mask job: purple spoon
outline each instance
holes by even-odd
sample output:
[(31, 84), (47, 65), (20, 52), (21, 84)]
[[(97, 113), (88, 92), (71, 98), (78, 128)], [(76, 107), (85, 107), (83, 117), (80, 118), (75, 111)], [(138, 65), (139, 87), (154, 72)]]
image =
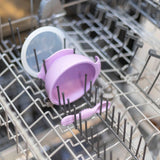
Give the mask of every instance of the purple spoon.
[[(91, 108), (89, 108), (85, 109), (80, 112), (81, 113), (81, 117), (83, 121), (84, 120), (87, 119), (91, 117), (96, 113), (100, 113), (100, 103), (98, 103), (95, 107)], [(74, 121), (74, 115), (69, 115), (65, 117), (61, 120), (61, 125), (66, 126), (72, 124)], [(102, 112), (106, 111), (106, 101), (103, 101), (102, 104)], [(80, 113), (76, 114), (76, 118), (77, 120), (81, 119), (79, 118), (79, 114)], [(108, 110), (110, 107), (110, 102), (108, 102)]]

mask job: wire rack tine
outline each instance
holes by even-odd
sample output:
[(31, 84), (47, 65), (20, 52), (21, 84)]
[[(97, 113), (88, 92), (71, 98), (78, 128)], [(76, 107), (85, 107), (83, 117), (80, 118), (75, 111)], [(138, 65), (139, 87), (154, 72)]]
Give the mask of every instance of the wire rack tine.
[(20, 33), (19, 28), (20, 27), (16, 27), (16, 29), (18, 37), (20, 48), (22, 48), (22, 42)]
[(8, 20), (11, 32), (12, 36), (13, 43), (16, 45), (15, 35), (13, 29), (10, 17)]
[(76, 130), (77, 128), (77, 123), (76, 110), (76, 105), (75, 104), (73, 105), (74, 111), (74, 123)]

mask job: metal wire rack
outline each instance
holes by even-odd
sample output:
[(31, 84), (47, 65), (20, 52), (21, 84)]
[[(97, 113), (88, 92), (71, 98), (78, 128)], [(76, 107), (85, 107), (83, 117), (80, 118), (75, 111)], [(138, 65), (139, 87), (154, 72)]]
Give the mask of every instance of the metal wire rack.
[[(139, 58), (139, 54), (142, 52), (146, 42), (152, 45), (158, 42), (151, 41), (146, 38), (148, 34), (142, 37), (144, 31), (139, 33), (136, 24), (141, 25), (138, 22), (130, 23), (124, 18), (124, 13), (115, 10), (102, 1), (80, 1), (76, 2), (72, 2), (63, 4), (67, 10), (72, 10), (72, 7), (76, 8), (74, 16), (67, 13), (66, 15), (60, 14), (47, 19), (37, 21), (37, 16), (35, 15), (13, 22), (9, 21), (12, 34), (12, 42), (9, 38), (5, 39), (1, 36), (1, 41), (0, 50), (1, 54), (0, 59), (0, 92), (1, 96), (0, 101), (0, 126), (3, 130), (0, 136), (2, 140), (7, 134), (10, 144), (3, 143), (3, 146), (10, 149), (1, 152), (2, 158), (9, 159), (14, 155), (15, 159), (108, 159), (112, 160), (125, 159), (156, 159), (159, 155), (159, 150), (158, 146), (160, 133), (157, 121), (160, 117), (159, 108), (159, 85), (156, 80), (159, 76), (159, 72), (147, 68), (148, 63), (151, 59), (156, 57), (157, 62), (159, 57), (156, 52), (152, 50), (144, 56), (149, 56), (148, 61)], [(20, 22), (25, 23), (27, 18), (33, 22), (30, 28), (48, 25), (52, 25), (64, 30), (69, 41), (77, 54), (81, 53), (92, 58), (96, 55), (100, 57), (102, 66), (101, 73), (94, 86), (91, 85), (90, 91), (73, 104), (68, 103), (61, 106), (54, 106), (48, 100), (43, 84), (38, 80), (30, 77), (23, 68), (20, 57), (20, 53), (22, 45), (22, 33), (17, 29), (17, 37), (19, 41), (14, 40), (14, 35), (12, 29)], [(105, 113), (97, 114), (90, 119), (83, 122), (81, 120), (69, 126), (65, 127), (60, 125), (61, 119), (67, 114), (75, 114), (85, 108), (93, 107), (95, 103), (103, 101), (102, 99), (112, 101), (111, 109), (106, 111)], [(31, 32), (23, 29), (25, 36)], [(3, 30), (7, 25), (0, 25)], [(11, 149), (12, 144), (16, 144), (16, 147)], [(152, 76), (153, 82), (148, 80)], [(157, 96), (150, 94), (156, 92)], [(143, 83), (143, 77), (147, 82)], [(126, 12), (125, 16), (130, 17)], [(8, 152), (13, 154), (8, 155)]]
[(129, 5), (135, 9), (138, 10), (136, 11), (142, 14), (147, 18), (154, 24), (158, 27), (159, 27), (159, 11), (160, 13), (159, 7), (159, 3), (160, 2), (147, 0), (143, 1), (135, 1), (137, 0), (133, 1), (135, 0), (131, 1), (133, 0), (129, 1)]

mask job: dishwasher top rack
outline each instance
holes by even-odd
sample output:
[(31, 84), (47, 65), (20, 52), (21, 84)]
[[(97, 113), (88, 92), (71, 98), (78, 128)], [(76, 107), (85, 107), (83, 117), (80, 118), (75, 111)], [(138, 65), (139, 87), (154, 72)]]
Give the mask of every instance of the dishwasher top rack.
[[(84, 3), (75, 4), (77, 14), (73, 16), (68, 14), (64, 17), (57, 18), (56, 16), (41, 21), (36, 25), (54, 25), (66, 31), (67, 37), (71, 42), (71, 47), (75, 48), (77, 53), (81, 53), (91, 57), (98, 55), (101, 59), (102, 68), (100, 77), (98, 79), (96, 84), (101, 92), (97, 92), (97, 87), (93, 86), (91, 94), (89, 93), (73, 104), (70, 110), (72, 114), (81, 110), (87, 107), (92, 107), (97, 96), (102, 98), (101, 93), (103, 93), (104, 98), (110, 98), (113, 107), (106, 118), (104, 114), (95, 116), (90, 120), (83, 122), (81, 130), (79, 123), (66, 127), (60, 126), (60, 121), (66, 112), (62, 108), (52, 105), (48, 100), (43, 85), (37, 80), (29, 76), (24, 70), (21, 64), (19, 55), (21, 48), (21, 43), (16, 45), (7, 39), (2, 39), (0, 48), (1, 52), (1, 60), (0, 80), (1, 88), (0, 93), (6, 98), (7, 102), (1, 99), (1, 127), (6, 127), (9, 140), (15, 140), (17, 146), (18, 158), (22, 159), (24, 155), (29, 159), (34, 157), (38, 159), (55, 159), (59, 156), (59, 159), (93, 159), (97, 158), (120, 159), (149, 159), (151, 155), (145, 142), (148, 142), (149, 149), (154, 153), (156, 146), (154, 146), (155, 136), (158, 140), (159, 130), (155, 123), (155, 119), (159, 117), (159, 111), (157, 103), (153, 103), (152, 97), (147, 97), (142, 90), (134, 84), (134, 77), (138, 78), (140, 71), (133, 62), (137, 57), (137, 53), (143, 46), (139, 40), (141, 35), (139, 35), (128, 25), (124, 24), (123, 18), (117, 17), (110, 7), (103, 3), (79, 1)], [(37, 17), (32, 15), (29, 19), (33, 22), (37, 21)], [(138, 59), (138, 61), (142, 69), (144, 65), (143, 60)], [(13, 22), (13, 26), (18, 23)], [(135, 71), (130, 72), (131, 68)], [(148, 131), (146, 134), (146, 127)]]

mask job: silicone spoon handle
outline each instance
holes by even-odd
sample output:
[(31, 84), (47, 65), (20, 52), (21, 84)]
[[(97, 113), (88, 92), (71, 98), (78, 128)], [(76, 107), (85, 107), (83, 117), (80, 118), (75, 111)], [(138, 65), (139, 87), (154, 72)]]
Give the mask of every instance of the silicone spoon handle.
[[(100, 103), (99, 103), (94, 107), (92, 108), (88, 108), (81, 111), (81, 116), (82, 120), (83, 120), (87, 119), (91, 117), (96, 113), (100, 113)], [(65, 117), (61, 120), (61, 124), (64, 126), (66, 126), (72, 124), (74, 121), (74, 115), (69, 115)], [(102, 111), (103, 113), (106, 109), (106, 103), (104, 100), (102, 103)], [(79, 120), (79, 114), (80, 113), (76, 114), (76, 119)], [(108, 103), (108, 108), (110, 108), (110, 103)]]

